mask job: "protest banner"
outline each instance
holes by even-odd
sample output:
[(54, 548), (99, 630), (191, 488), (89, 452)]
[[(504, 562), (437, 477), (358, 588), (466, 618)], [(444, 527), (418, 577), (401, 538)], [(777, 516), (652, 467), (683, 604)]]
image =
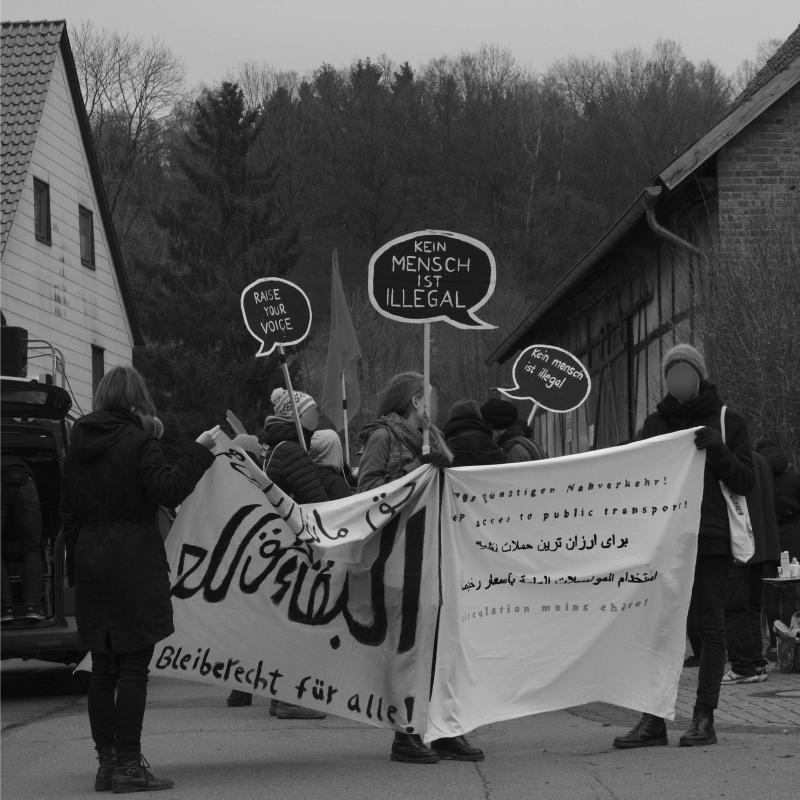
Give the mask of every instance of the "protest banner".
[(486, 245), (467, 235), (444, 231), (427, 230), (411, 233), (391, 240), (374, 253), (369, 263), (368, 288), (370, 302), (379, 314), (395, 321), (424, 324), (423, 364), (424, 384), (424, 405), (423, 454), (429, 453), (430, 363), (431, 338), (430, 323), (442, 320), (461, 329), (491, 329), (497, 327), (479, 319), (474, 313), (493, 295), (496, 279), (495, 257)]
[(534, 405), (528, 420), (529, 426), (539, 407), (558, 413), (565, 413), (573, 410), (583, 404), (588, 397), (591, 390), (591, 380), (588, 370), (575, 356), (562, 348), (546, 345), (531, 345), (521, 352), (515, 361), (512, 370), (512, 374), (515, 385), (507, 389), (499, 388), (498, 391), (512, 399), (530, 399)]
[[(260, 471), (247, 456), (220, 433), (213, 464), (181, 507), (166, 544), (171, 573), (175, 633), (157, 645), (151, 666), (155, 674), (210, 683), (312, 708), (374, 725), (410, 732), (425, 730), (438, 605), (438, 477), (435, 469), (424, 467), (375, 493), (313, 506), (299, 507)], [(335, 556), (328, 557), (329, 546), (335, 545)]]
[(299, 414), (296, 405), (284, 347), (298, 344), (306, 338), (311, 328), (312, 314), (309, 298), (298, 285), (282, 278), (270, 277), (251, 282), (242, 292), (240, 298), (241, 311), (247, 330), (260, 344), (256, 357), (269, 356), (277, 346), (281, 368), (289, 395), (299, 442), (303, 448), (307, 449)]
[(428, 465), (373, 492), (323, 504), (298, 506), (220, 433), (214, 463), (181, 508), (167, 542), (176, 633), (157, 645), (151, 667), (158, 674), (236, 688), (395, 730), (419, 733), (427, 740), (464, 733), (488, 723), (600, 700), (672, 718), (684, 652), (686, 618), (693, 580), (705, 456), (695, 448), (692, 430), (606, 450), (537, 462), (446, 470), (439, 508), (439, 472)]
[(442, 497), (443, 604), (426, 740), (465, 733), (484, 724), (595, 701), (605, 701), (672, 719), (685, 647), (686, 620), (694, 572), (703, 484), (704, 455), (695, 448), (693, 430), (607, 450), (531, 463), (448, 470)]

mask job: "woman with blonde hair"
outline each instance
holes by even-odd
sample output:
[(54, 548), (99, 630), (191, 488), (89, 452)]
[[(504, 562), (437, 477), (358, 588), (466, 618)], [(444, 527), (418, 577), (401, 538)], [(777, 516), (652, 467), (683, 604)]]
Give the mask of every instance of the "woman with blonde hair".
[(151, 396), (141, 376), (133, 367), (115, 366), (102, 378), (95, 393), (92, 412), (78, 420), (73, 427), (63, 473), (61, 493), (62, 523), (66, 539), (68, 580), (75, 586), (78, 633), (84, 646), (91, 652), (92, 666), (88, 697), (88, 709), (92, 736), (100, 763), (94, 786), (97, 791), (131, 792), (170, 789), (174, 782), (153, 777), (141, 752), (140, 740), (147, 693), (148, 668), (156, 643), (174, 632), (167, 558), (157, 523), (158, 505), (177, 506), (182, 502), (215, 459), (209, 451), (214, 445), (213, 431), (202, 433), (174, 465), (166, 461), (158, 441), (159, 426)]

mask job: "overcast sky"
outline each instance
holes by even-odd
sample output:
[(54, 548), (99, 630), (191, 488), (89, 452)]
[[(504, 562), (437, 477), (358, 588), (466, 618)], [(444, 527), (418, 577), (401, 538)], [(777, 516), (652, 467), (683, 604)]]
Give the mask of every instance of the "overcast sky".
[(800, 21), (799, 0), (454, 0), (266, 0), (225, 0), (216, 3), (189, 0), (3, 0), (2, 20), (65, 19), (76, 28), (85, 17), (99, 26), (120, 30), (148, 40), (158, 36), (186, 65), (189, 85), (217, 82), (241, 61), (264, 61), (280, 69), (305, 73), (326, 61), (340, 68), (360, 57), (387, 55), (397, 63), (408, 61), (415, 67), (441, 55), (454, 55), (489, 42), (509, 48), (520, 62), (541, 71), (554, 61), (571, 55), (609, 57), (614, 50), (637, 45), (648, 51), (658, 38), (675, 39), (692, 61), (711, 59), (729, 74), (746, 58), (754, 59), (759, 42), (786, 38)]

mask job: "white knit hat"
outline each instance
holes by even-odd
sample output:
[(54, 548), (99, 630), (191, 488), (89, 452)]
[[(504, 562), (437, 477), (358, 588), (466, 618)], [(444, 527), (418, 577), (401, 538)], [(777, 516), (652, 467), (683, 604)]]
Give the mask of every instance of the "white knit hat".
[[(293, 416), (292, 406), (289, 393), (284, 387), (279, 387), (272, 392), (270, 399), (274, 407), (275, 415), (290, 418)], [(300, 391), (293, 391), (295, 405), (299, 415), (310, 408), (317, 407), (314, 399), (309, 395)]]

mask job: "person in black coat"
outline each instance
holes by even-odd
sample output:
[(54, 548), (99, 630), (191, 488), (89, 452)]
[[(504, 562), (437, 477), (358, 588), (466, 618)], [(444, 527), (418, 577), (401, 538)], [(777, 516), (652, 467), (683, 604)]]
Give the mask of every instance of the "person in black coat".
[(158, 505), (175, 506), (183, 501), (215, 459), (209, 451), (215, 444), (211, 432), (203, 433), (174, 465), (167, 463), (157, 440), (154, 404), (141, 376), (131, 367), (113, 367), (99, 383), (91, 412), (77, 421), (72, 430), (62, 478), (61, 513), (68, 554), (68, 580), (75, 585), (78, 633), (84, 646), (91, 652), (92, 666), (88, 698), (91, 732), (100, 760), (95, 789), (122, 791), (168, 789), (174, 782), (154, 778), (141, 754), (140, 737), (146, 701), (147, 675), (155, 644), (174, 632), (166, 552), (156, 521)]
[(456, 403), (451, 407), (448, 419), (443, 429), (446, 444), (453, 453), (453, 467), (500, 464), (509, 462), (509, 457), (494, 440), (492, 430), (482, 417), (479, 405), (475, 400), (464, 399)]
[(790, 559), (796, 557), (800, 561), (800, 473), (793, 467), (787, 454), (775, 440), (761, 440), (757, 446), (757, 451), (766, 458), (772, 470), (774, 502), (780, 538), (779, 548), (781, 552), (788, 551)]
[[(717, 707), (725, 663), (724, 590), (728, 566), (732, 559), (727, 506), (719, 484), (721, 480), (733, 492), (746, 495), (753, 490), (755, 479), (748, 433), (744, 418), (732, 411), (726, 411), (724, 443), (721, 426), (722, 403), (714, 385), (708, 382), (705, 362), (702, 355), (692, 346), (683, 344), (671, 348), (664, 357), (663, 368), (668, 394), (657, 406), (657, 411), (646, 418), (642, 430), (642, 439), (698, 427), (695, 437), (696, 448), (707, 451), (696, 561), (689, 616), (700, 645), (697, 697), (691, 726), (678, 742), (682, 746), (699, 746), (717, 743), (712, 714)], [(667, 744), (665, 720), (645, 713), (632, 730), (614, 740), (614, 747), (633, 748)]]
[(751, 493), (747, 495), (747, 503), (754, 539), (754, 554), (746, 564), (733, 563), (729, 565), (725, 596), (725, 609), (727, 652), (731, 666), (722, 679), (723, 685), (762, 682), (767, 680), (766, 661), (763, 657), (761, 619), (764, 591), (763, 577), (775, 577), (780, 558), (778, 528), (773, 501), (773, 483), (772, 470), (767, 460), (757, 452), (753, 452), (755, 485)]

